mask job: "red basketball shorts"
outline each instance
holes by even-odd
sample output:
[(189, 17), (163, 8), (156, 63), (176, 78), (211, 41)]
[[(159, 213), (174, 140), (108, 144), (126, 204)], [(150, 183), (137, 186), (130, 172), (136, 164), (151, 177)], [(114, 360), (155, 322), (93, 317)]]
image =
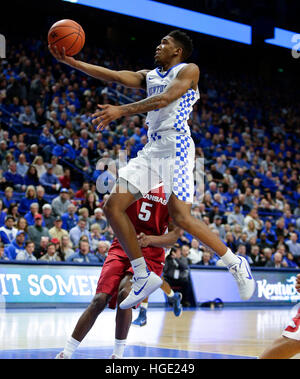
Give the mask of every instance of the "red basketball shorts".
[[(125, 258), (123, 249), (115, 247), (110, 250), (102, 268), (99, 280), (97, 285), (96, 294), (101, 293), (105, 293), (111, 295), (112, 297), (109, 303), (109, 308), (114, 309), (116, 306), (119, 287), (122, 280), (126, 275), (133, 275), (133, 272), (130, 261), (127, 256)], [(162, 275), (164, 264), (164, 257), (156, 258), (155, 260), (151, 259), (151, 247), (142, 249), (148, 269), (153, 272), (160, 276)]]

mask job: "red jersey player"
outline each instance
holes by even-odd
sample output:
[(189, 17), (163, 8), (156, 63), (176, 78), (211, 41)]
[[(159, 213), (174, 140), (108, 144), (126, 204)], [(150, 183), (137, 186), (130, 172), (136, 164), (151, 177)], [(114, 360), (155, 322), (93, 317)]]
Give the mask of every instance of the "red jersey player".
[[(133, 272), (130, 261), (118, 240), (115, 238), (110, 248), (106, 259), (102, 268), (95, 295), (91, 303), (81, 316), (71, 336), (68, 340), (63, 351), (56, 356), (56, 359), (69, 359), (92, 327), (97, 318), (107, 305), (114, 309), (118, 303), (116, 321), (115, 344), (112, 358), (122, 358), (132, 318), (132, 309), (120, 309), (119, 305), (128, 295), (131, 289), (131, 280), (133, 276)], [(162, 275), (165, 258), (165, 254), (164, 247), (172, 246), (176, 242), (180, 235), (180, 228), (175, 228), (166, 234), (170, 220), (166, 201), (162, 185), (144, 196), (129, 207), (126, 212), (134, 226), (142, 249), (143, 255), (147, 263), (147, 267), (158, 275)], [(161, 288), (170, 296), (175, 294), (164, 280)]]
[[(273, 342), (271, 346), (266, 349), (259, 358), (262, 359), (287, 359), (291, 358), (300, 353), (300, 307), (299, 307), (296, 315), (282, 333), (282, 335)], [(298, 274), (296, 278), (296, 289), (300, 294), (300, 274)]]

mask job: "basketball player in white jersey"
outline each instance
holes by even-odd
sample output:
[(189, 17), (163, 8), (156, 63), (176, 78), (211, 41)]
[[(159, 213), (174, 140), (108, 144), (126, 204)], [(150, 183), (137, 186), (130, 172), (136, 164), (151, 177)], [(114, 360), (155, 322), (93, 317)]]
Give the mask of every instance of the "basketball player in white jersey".
[(193, 106), (199, 98), (198, 84), (200, 72), (198, 66), (193, 63), (184, 63), (192, 53), (192, 41), (184, 32), (176, 30), (163, 37), (155, 52), (155, 61), (157, 68), (153, 70), (129, 71), (117, 71), (79, 61), (65, 55), (65, 51), (59, 51), (55, 46), (49, 49), (57, 59), (91, 76), (105, 81), (116, 82), (128, 87), (147, 89), (147, 99), (121, 106), (99, 105), (100, 110), (95, 113), (94, 125), (98, 125), (98, 131), (108, 126), (111, 122), (124, 116), (148, 112), (147, 120), (148, 128), (148, 142), (135, 158), (129, 161), (127, 166), (119, 170), (119, 179), (104, 207), (105, 213), (117, 237), (130, 260), (134, 271), (134, 280), (130, 294), (119, 306), (124, 309), (132, 307), (140, 302), (161, 285), (161, 279), (152, 272), (148, 271), (136, 238), (133, 226), (126, 214), (126, 210), (132, 203), (158, 185), (162, 180), (167, 195), (169, 212), (175, 224), (197, 238), (204, 244), (217, 253), (237, 281), (241, 298), (247, 301), (252, 295), (256, 285), (246, 259), (236, 255), (209, 229), (205, 223), (192, 217), (191, 212), (194, 190), (194, 181), (193, 172), (195, 149), (187, 122)]

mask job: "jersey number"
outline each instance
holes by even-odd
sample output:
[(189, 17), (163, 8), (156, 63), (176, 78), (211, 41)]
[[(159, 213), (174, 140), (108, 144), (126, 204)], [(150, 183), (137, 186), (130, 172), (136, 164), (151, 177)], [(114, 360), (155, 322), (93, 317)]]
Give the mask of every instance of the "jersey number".
[(154, 205), (153, 204), (145, 202), (143, 202), (140, 209), (140, 214), (139, 212), (138, 218), (143, 221), (148, 221), (150, 219), (151, 215), (151, 210), (150, 210), (146, 208), (150, 208)]

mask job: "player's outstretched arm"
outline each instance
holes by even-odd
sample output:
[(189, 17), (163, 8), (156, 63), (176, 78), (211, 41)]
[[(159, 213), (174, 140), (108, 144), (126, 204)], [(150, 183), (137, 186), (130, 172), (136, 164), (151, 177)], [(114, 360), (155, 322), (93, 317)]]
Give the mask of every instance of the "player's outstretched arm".
[(55, 46), (51, 47), (50, 44), (48, 47), (51, 53), (57, 60), (70, 66), (76, 69), (81, 71), (90, 76), (104, 81), (113, 82), (119, 83), (127, 87), (136, 88), (145, 88), (145, 79), (146, 75), (149, 70), (143, 70), (135, 72), (133, 71), (127, 71), (125, 70), (119, 71), (108, 69), (104, 67), (91, 64), (81, 61), (77, 60), (72, 57), (66, 56), (64, 47), (61, 52)]
[(177, 77), (172, 82), (165, 90), (164, 92), (158, 95), (152, 96), (140, 101), (120, 106), (104, 105), (97, 105), (101, 110), (94, 113), (93, 117), (95, 117), (92, 124), (97, 125), (97, 129), (101, 130), (111, 122), (123, 116), (128, 116), (128, 115), (144, 113), (165, 107), (179, 98), (191, 88), (196, 90), (198, 84), (200, 72), (197, 65), (190, 63), (178, 73)]
[(174, 227), (174, 229), (166, 234), (160, 236), (150, 235), (146, 235), (142, 233), (137, 236), (139, 243), (142, 248), (145, 247), (149, 246), (158, 247), (169, 248), (173, 246), (177, 241), (180, 237), (183, 232), (183, 230), (177, 227)]

